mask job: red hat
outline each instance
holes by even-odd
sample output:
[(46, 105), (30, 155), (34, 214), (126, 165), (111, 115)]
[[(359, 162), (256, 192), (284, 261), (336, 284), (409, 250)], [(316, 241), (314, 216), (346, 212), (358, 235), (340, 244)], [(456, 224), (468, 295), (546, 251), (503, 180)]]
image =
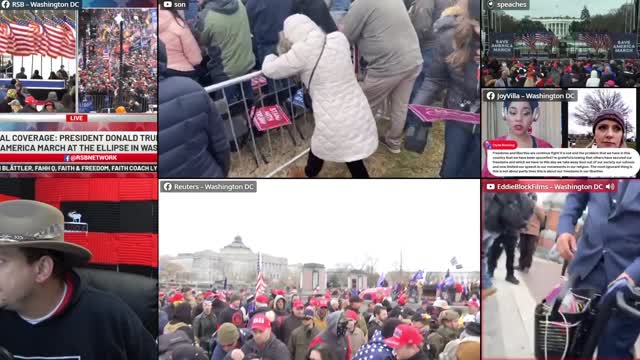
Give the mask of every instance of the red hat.
[(181, 293), (176, 293), (171, 297), (169, 298), (169, 302), (172, 303), (180, 301), (184, 301), (184, 295)]
[(480, 305), (477, 300), (472, 300), (468, 302), (467, 306), (475, 306), (477, 308), (481, 307), (480, 306)]
[(263, 331), (269, 328), (271, 328), (271, 321), (263, 314), (256, 314), (251, 321), (251, 324), (250, 329), (253, 330), (257, 329), (261, 331)]
[(36, 102), (35, 98), (32, 96), (28, 96), (27, 98), (26, 96), (25, 103), (28, 104), (35, 104)]
[(161, 291), (159, 293), (159, 297), (161, 298), (165, 296), (165, 293)]
[(358, 321), (359, 318), (358, 315), (355, 311), (351, 310), (347, 310), (345, 314), (345, 317), (350, 320)]
[(398, 299), (398, 304), (404, 306), (406, 303), (406, 298), (404, 295), (402, 296)]
[(415, 345), (419, 346), (423, 343), (423, 338), (418, 329), (417, 329), (410, 325), (398, 325), (395, 330), (393, 336), (384, 340), (385, 344), (394, 349), (396, 349), (405, 345)]
[(263, 294), (258, 294), (260, 295), (257, 295), (255, 300), (256, 300), (257, 303), (268, 304), (269, 301), (267, 296)]
[(326, 299), (320, 299), (318, 300), (318, 304), (317, 306), (321, 308), (323, 307), (327, 308), (328, 307), (328, 303)]
[(605, 86), (606, 85), (610, 87), (614, 87), (615, 86), (615, 82), (612, 80), (607, 80), (609, 81), (605, 82)]
[(304, 307), (304, 303), (302, 301), (298, 300), (297, 300), (293, 302), (293, 308), (296, 309), (303, 309)]

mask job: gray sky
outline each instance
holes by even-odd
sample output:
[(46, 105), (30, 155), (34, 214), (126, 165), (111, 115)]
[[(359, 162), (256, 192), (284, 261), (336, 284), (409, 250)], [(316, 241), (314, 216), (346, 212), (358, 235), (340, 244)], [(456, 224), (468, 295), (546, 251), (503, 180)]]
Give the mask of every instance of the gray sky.
[(591, 16), (607, 14), (610, 10), (615, 9), (626, 3), (633, 3), (633, 0), (579, 0), (575, 1), (559, 0), (530, 0), (530, 10), (514, 11), (505, 11), (505, 13), (512, 16), (517, 19), (520, 19), (527, 15), (531, 17), (569, 16), (579, 18), (582, 10), (586, 4)]
[(192, 194), (160, 192), (160, 255), (166, 255), (210, 249), (216, 251), (233, 241), (236, 235), (242, 236), (243, 242), (255, 252), (261, 251), (270, 255), (287, 257), (289, 263), (317, 262), (331, 268), (338, 263), (362, 264), (368, 256), (377, 261), (377, 271), (394, 271), (399, 263), (401, 248), (403, 253), (403, 270), (446, 270), (451, 257), (456, 256), (465, 271), (479, 271), (480, 229), (480, 197), (478, 180), (280, 180), (258, 180), (258, 192), (253, 194), (207, 193)]
[[(575, 108), (580, 105), (580, 99), (585, 97), (589, 94), (598, 91), (596, 89), (581, 88), (583, 89), (578, 89), (578, 102), (568, 102), (569, 119), (568, 121), (569, 125), (568, 134), (587, 134), (593, 129), (588, 126), (579, 125), (576, 120), (575, 115)], [(620, 92), (624, 100), (631, 109), (632, 110), (627, 119), (629, 121), (634, 125), (634, 132), (626, 134), (628, 139), (635, 136), (635, 129), (638, 125), (635, 121), (637, 112), (636, 105), (636, 96), (634, 88), (615, 88), (607, 91), (613, 91)]]

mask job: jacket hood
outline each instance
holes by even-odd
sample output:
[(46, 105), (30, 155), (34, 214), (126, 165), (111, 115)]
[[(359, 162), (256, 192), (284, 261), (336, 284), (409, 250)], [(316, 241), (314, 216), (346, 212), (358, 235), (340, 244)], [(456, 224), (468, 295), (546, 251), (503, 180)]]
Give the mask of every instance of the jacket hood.
[(163, 42), (162, 41), (158, 41), (158, 72), (159, 80), (163, 79), (166, 77), (167, 65), (167, 56), (166, 49)]
[(205, 0), (203, 7), (204, 9), (208, 9), (213, 11), (227, 15), (233, 14), (237, 11), (239, 7), (238, 0)]
[(58, 98), (56, 92), (52, 91), (48, 93), (47, 101), (58, 101)]
[(304, 15), (300, 14), (294, 14), (285, 19), (283, 28), (284, 36), (293, 44), (303, 41), (313, 32), (322, 32), (319, 26), (315, 23), (308, 17)]
[(591, 73), (591, 77), (592, 79), (596, 79), (598, 78), (598, 74), (597, 70), (592, 70)]
[(273, 307), (274, 305), (274, 309), (277, 309), (277, 303), (279, 300), (283, 300), (284, 302), (284, 306), (283, 310), (286, 309), (287, 301), (285, 297), (281, 295), (277, 295), (274, 300)]
[(332, 313), (327, 317), (327, 328), (334, 337), (337, 337), (337, 330), (338, 324), (343, 312), (341, 311), (336, 311)]

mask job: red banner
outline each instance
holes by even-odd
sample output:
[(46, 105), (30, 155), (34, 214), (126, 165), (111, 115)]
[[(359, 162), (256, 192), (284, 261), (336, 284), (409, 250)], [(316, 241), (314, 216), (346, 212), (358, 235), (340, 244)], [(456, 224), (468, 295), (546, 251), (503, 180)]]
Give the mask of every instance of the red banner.
[(547, 193), (553, 193), (558, 192), (562, 193), (585, 192), (617, 192), (617, 180), (599, 180), (577, 179), (541, 179), (535, 180), (483, 180), (482, 190), (486, 192), (524, 192)]
[(473, 124), (480, 124), (480, 114), (467, 112), (456, 110), (437, 107), (413, 104), (409, 104), (409, 109), (424, 122), (429, 122), (445, 120), (453, 120)]
[(157, 154), (153, 153), (130, 154), (126, 153), (114, 154), (62, 154), (50, 153), (46, 154), (42, 153), (14, 153), (12, 154), (0, 154), (0, 163), (157, 163)]

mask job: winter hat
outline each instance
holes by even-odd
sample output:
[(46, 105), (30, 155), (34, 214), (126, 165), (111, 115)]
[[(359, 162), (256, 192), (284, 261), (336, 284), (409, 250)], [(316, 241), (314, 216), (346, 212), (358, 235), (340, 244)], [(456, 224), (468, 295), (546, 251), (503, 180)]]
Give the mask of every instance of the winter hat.
[(415, 345), (419, 346), (423, 343), (423, 338), (418, 329), (417, 329), (410, 325), (400, 325), (396, 327), (396, 328), (392, 337), (385, 339), (384, 341), (386, 345), (394, 349), (407, 345)]
[(406, 303), (406, 298), (404, 295), (402, 296), (398, 299), (398, 303), (399, 305), (404, 306)]
[(615, 82), (612, 80), (607, 80), (609, 81), (605, 82), (605, 86), (610, 87), (615, 87)]
[(208, 360), (208, 357), (205, 352), (201, 349), (191, 345), (181, 345), (177, 347), (172, 351), (172, 360)]
[(7, 91), (7, 98), (15, 99), (17, 96), (17, 91), (15, 89), (11, 89)]
[[(620, 125), (624, 134), (625, 128), (625, 123), (624, 116), (619, 112), (613, 109), (604, 109), (597, 114), (593, 124), (593, 129), (592, 127), (593, 134), (595, 134), (595, 130), (599, 122), (606, 120), (610, 120), (615, 121)], [(624, 135), (623, 138), (624, 140)]]
[(171, 297), (169, 298), (169, 302), (172, 303), (184, 301), (184, 295), (181, 293), (176, 293)]
[(437, 299), (433, 304), (434, 307), (444, 309), (448, 309), (449, 307), (448, 303), (444, 300), (440, 299)]
[(411, 317), (411, 321), (414, 322), (421, 322), (426, 325), (429, 321), (430, 320), (430, 316), (426, 314), (415, 314)]
[(438, 321), (441, 322), (444, 320), (453, 321), (458, 321), (460, 317), (460, 316), (456, 311), (452, 310), (445, 310), (439, 314)]
[(218, 344), (223, 345), (227, 345), (234, 344), (238, 340), (240, 335), (238, 330), (236, 326), (231, 323), (223, 323), (220, 327), (217, 332), (217, 340)]
[(310, 307), (305, 308), (304, 313), (304, 317), (307, 318), (314, 318), (315, 316), (315, 312), (313, 308), (314, 307), (308, 306)]

